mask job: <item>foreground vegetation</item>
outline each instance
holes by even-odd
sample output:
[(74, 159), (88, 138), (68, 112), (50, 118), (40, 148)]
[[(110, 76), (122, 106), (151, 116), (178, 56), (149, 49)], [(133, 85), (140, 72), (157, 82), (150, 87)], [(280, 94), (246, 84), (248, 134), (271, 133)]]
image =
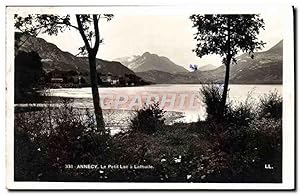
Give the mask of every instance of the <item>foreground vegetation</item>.
[[(254, 105), (249, 97), (245, 102), (234, 104), (230, 101), (226, 106), (225, 113), (222, 118), (216, 108), (221, 102), (222, 93), (218, 86), (206, 86), (201, 89), (203, 100), (206, 105), (207, 115), (206, 120), (193, 123), (178, 123), (171, 125), (165, 125), (164, 111), (159, 108), (158, 104), (154, 104), (137, 111), (135, 116), (131, 120), (130, 128), (108, 138), (101, 135), (96, 131), (94, 115), (88, 110), (82, 112), (74, 108), (69, 101), (63, 100), (63, 107), (55, 108), (48, 106), (35, 112), (28, 112), (16, 113), (15, 124), (15, 180), (22, 181), (93, 181), (178, 182), (281, 182), (282, 121), (281, 117), (282, 107), (282, 99), (275, 91), (260, 98), (260, 102)], [(93, 169), (77, 169), (76, 165), (86, 165), (89, 164), (99, 165)], [(266, 169), (264, 164), (270, 164), (274, 169)], [(118, 165), (113, 167), (108, 168), (109, 165)]]

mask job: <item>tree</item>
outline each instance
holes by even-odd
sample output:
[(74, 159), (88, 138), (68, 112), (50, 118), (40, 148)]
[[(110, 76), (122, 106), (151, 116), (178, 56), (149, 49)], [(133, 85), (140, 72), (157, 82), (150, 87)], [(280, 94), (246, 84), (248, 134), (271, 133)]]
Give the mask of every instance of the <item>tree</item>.
[[(17, 30), (21, 32), (23, 36), (36, 36), (40, 33), (45, 33), (49, 35), (56, 35), (67, 30), (73, 29), (77, 30), (80, 34), (84, 43), (84, 46), (79, 48), (80, 54), (84, 55), (88, 55), (89, 65), (90, 69), (91, 85), (93, 99), (93, 103), (97, 126), (98, 131), (102, 134), (106, 136), (110, 132), (106, 132), (103, 117), (102, 110), (100, 104), (100, 98), (99, 96), (96, 66), (96, 56), (98, 52), (99, 46), (103, 39), (100, 39), (99, 24), (99, 20), (103, 18), (109, 21), (113, 18), (113, 14), (95, 14), (75, 15), (76, 19), (77, 25), (71, 23), (70, 15), (63, 16), (50, 14), (34, 14), (23, 17), (19, 15), (15, 15), (15, 21), (14, 25)], [(21, 36), (15, 38), (19, 44), (14, 46), (16, 49), (20, 48), (23, 43), (26, 42), (26, 38), (22, 40), (21, 41)]]
[(197, 42), (196, 49), (193, 50), (196, 54), (200, 58), (206, 55), (213, 54), (219, 55), (223, 58), (222, 61), (226, 68), (225, 75), (224, 85), (222, 94), (222, 98), (220, 108), (220, 115), (222, 116), (225, 108), (228, 89), (229, 82), (230, 68), (231, 62), (236, 63), (236, 55), (240, 52), (248, 53), (253, 59), (255, 50), (262, 49), (265, 43), (263, 41), (259, 41), (257, 36), (262, 28), (264, 30), (264, 22), (262, 18), (255, 14), (241, 15), (222, 15), (218, 14), (214, 15), (201, 15), (195, 14), (189, 17), (193, 23), (193, 27), (197, 29), (197, 31), (194, 35), (194, 38)]
[(18, 102), (25, 99), (28, 100), (32, 100), (34, 96), (33, 95), (35, 92), (34, 88), (35, 89), (39, 87), (38, 83), (40, 80), (43, 75), (44, 77), (44, 72), (42, 68), (42, 64), (41, 59), (38, 53), (32, 51), (27, 53), (28, 52), (20, 51), (15, 57), (15, 101)]

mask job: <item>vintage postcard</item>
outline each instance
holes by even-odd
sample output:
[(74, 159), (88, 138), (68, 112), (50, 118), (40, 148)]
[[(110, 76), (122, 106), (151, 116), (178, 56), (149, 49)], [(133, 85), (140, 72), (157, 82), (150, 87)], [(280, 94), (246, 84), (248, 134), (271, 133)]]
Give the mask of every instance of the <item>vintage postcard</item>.
[(6, 79), (7, 189), (42, 189), (159, 190), (293, 190), (295, 186), (295, 109), (295, 99), (293, 6), (282, 7), (268, 6), (239, 7), (155, 6), (48, 6), (6, 6)]

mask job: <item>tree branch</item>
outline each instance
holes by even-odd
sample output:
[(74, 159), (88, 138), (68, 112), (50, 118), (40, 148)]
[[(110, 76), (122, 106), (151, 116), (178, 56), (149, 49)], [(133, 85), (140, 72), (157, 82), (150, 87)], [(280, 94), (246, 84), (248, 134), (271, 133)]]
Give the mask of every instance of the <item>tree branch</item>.
[(78, 30), (80, 29), (78, 27), (71, 24), (67, 24), (63, 22), (55, 22), (58, 24), (63, 24), (69, 27), (72, 27)]
[(98, 50), (100, 43), (100, 38), (99, 27), (98, 23), (99, 21), (96, 14), (94, 14), (93, 17), (94, 26), (95, 36), (96, 37), (95, 40), (95, 44), (93, 50), (96, 54), (98, 51)]
[[(24, 41), (19, 41), (22, 42), (18, 45), (17, 45), (15, 49), (18, 50), (23, 46), (30, 37), (31, 36), (33, 35), (28, 34)], [(35, 34), (36, 37), (40, 32), (42, 28), (37, 29), (35, 29), (40, 31)], [(25, 35), (26, 32), (25, 32), (20, 29), (19, 29), (21, 32), (22, 33)]]
[(21, 48), (29, 38), (31, 36), (29, 35), (24, 39), (26, 40), (22, 41), (22, 43), (16, 46), (15, 50), (19, 50), (19, 48)]
[(228, 32), (227, 38), (228, 36), (227, 45), (227, 61), (226, 66), (230, 66), (230, 62), (232, 57), (233, 57), (231, 51), (231, 25), (230, 16), (228, 16), (227, 21), (227, 34)]
[(91, 48), (91, 46), (90, 46), (87, 38), (84, 32), (82, 24), (80, 19), (80, 15), (76, 15), (77, 23), (78, 25), (78, 29), (86, 46), (86, 48), (90, 54)]

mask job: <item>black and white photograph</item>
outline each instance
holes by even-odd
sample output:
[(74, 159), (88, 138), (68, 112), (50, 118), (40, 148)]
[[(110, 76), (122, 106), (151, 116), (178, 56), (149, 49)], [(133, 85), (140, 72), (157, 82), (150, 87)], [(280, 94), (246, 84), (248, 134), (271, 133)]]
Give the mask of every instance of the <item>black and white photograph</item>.
[(217, 8), (129, 6), (70, 6), (45, 7), (41, 6), (6, 6), (6, 86), (7, 184), (9, 189), (204, 189), (294, 189), (294, 141), (295, 123), (294, 82), (293, 7), (243, 8), (228, 9)]

